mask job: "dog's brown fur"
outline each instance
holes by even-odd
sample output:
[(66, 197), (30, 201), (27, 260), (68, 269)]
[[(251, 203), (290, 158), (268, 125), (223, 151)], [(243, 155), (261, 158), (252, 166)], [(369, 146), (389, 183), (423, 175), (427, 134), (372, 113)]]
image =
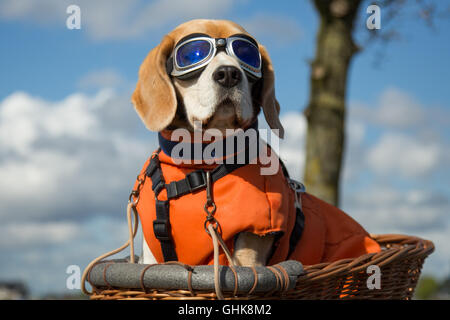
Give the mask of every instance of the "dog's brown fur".
[[(166, 72), (166, 61), (172, 52), (176, 43), (181, 39), (186, 36), (193, 33), (204, 33), (216, 38), (225, 38), (235, 34), (245, 34), (250, 36), (242, 27), (233, 22), (225, 20), (192, 20), (181, 25), (165, 36), (159, 46), (155, 47), (148, 55), (140, 67), (138, 83), (132, 97), (132, 101), (139, 115), (147, 128), (153, 131), (160, 131), (171, 125), (175, 117), (177, 110), (177, 98), (174, 86), (170, 78)], [(264, 46), (258, 44), (262, 59), (263, 73), (262, 85), (258, 99), (263, 110), (267, 122), (272, 129), (277, 129), (280, 137), (284, 137), (284, 130), (279, 120), (280, 106), (275, 96), (274, 77), (274, 72), (271, 60)]]
[[(250, 36), (242, 27), (233, 22), (224, 20), (192, 20), (179, 26), (163, 38), (160, 44), (151, 51), (142, 64), (139, 71), (139, 79), (135, 90), (132, 96), (132, 100), (137, 112), (148, 129), (155, 131), (161, 131), (167, 129), (187, 128), (191, 127), (186, 116), (181, 95), (166, 71), (166, 62), (173, 50), (177, 42), (187, 35), (194, 33), (203, 33), (215, 38), (226, 38), (236, 34), (245, 34)], [(258, 44), (262, 60), (262, 79), (255, 83), (252, 88), (253, 120), (255, 120), (262, 107), (266, 121), (272, 129), (277, 129), (281, 139), (285, 133), (279, 119), (280, 106), (275, 96), (274, 79), (274, 72), (271, 60), (264, 46)], [(262, 237), (249, 233), (242, 233), (237, 239), (233, 258), (237, 264), (250, 266), (265, 264), (272, 247), (274, 238), (269, 235)]]

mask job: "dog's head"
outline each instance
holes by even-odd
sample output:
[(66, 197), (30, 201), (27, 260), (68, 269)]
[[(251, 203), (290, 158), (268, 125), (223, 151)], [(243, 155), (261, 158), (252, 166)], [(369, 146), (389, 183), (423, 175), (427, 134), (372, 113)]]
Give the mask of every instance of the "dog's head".
[(164, 37), (161, 43), (150, 52), (142, 64), (139, 73), (139, 79), (135, 90), (132, 96), (132, 101), (139, 115), (147, 128), (153, 131), (161, 131), (168, 128), (185, 127), (189, 129), (195, 128), (199, 123), (205, 128), (216, 128), (220, 130), (231, 128), (244, 128), (254, 121), (262, 107), (266, 120), (270, 127), (278, 130), (278, 135), (282, 138), (285, 133), (279, 119), (280, 107), (275, 97), (274, 78), (274, 72), (270, 58), (265, 48), (253, 40), (258, 47), (261, 57), (261, 68), (262, 78), (256, 81), (249, 78), (235, 57), (229, 55), (223, 51), (219, 51), (205, 67), (201, 69), (201, 73), (190, 79), (181, 79), (170, 75), (167, 71), (168, 61), (171, 57), (176, 46), (194, 34), (202, 34), (214, 39), (221, 38), (228, 38), (235, 35), (247, 36), (252, 40), (251, 36), (240, 26), (230, 21), (222, 20), (193, 20), (180, 25)]

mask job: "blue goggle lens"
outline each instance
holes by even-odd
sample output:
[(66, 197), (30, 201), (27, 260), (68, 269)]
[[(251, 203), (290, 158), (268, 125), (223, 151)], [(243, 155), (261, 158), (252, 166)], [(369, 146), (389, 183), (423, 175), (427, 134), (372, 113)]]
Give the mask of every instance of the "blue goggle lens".
[(240, 40), (234, 40), (232, 43), (232, 48), (235, 55), (241, 60), (245, 63), (252, 67), (256, 68), (260, 68), (261, 63), (258, 48), (252, 44), (246, 41)]
[(211, 49), (211, 43), (205, 40), (195, 40), (182, 45), (178, 50), (176, 56), (176, 61), (179, 67), (187, 67), (196, 64), (209, 56)]

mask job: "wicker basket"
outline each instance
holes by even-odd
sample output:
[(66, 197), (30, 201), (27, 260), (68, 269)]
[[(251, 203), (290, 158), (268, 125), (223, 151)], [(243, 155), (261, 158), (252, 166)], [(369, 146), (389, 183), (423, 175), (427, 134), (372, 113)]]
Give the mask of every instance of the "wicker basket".
[[(310, 300), (315, 299), (411, 299), (413, 295), (425, 258), (434, 251), (433, 242), (416, 237), (401, 235), (371, 235), (383, 249), (380, 253), (368, 254), (352, 259), (345, 259), (330, 263), (323, 263), (304, 267), (304, 273), (298, 278), (294, 289), (288, 290), (257, 294), (242, 294), (224, 293), (225, 299), (306, 299)], [(94, 292), (89, 298), (94, 299), (119, 300), (127, 299), (164, 300), (212, 300), (218, 299), (214, 291), (207, 292), (187, 290), (162, 290), (146, 288), (146, 290), (119, 288), (98, 288), (94, 287)], [(381, 289), (369, 289), (367, 285), (368, 274), (367, 269), (371, 264), (379, 267), (381, 271)]]

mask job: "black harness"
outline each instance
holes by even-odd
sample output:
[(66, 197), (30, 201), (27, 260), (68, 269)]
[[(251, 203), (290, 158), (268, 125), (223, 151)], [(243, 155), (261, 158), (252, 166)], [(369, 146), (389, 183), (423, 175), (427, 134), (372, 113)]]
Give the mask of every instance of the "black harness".
[[(178, 260), (171, 234), (170, 221), (170, 200), (176, 199), (184, 195), (205, 189), (207, 185), (206, 170), (200, 169), (186, 174), (185, 178), (178, 181), (173, 181), (166, 185), (158, 156), (161, 149), (160, 147), (157, 152), (152, 157), (145, 171), (146, 176), (150, 178), (152, 182), (152, 189), (154, 193), (156, 209), (156, 218), (153, 222), (153, 226), (155, 237), (159, 240), (165, 262)], [(288, 257), (292, 253), (301, 237), (304, 227), (304, 215), (300, 206), (296, 206), (296, 218), (294, 226), (290, 236)], [(235, 170), (248, 164), (249, 161), (239, 163), (239, 161), (230, 161), (230, 163), (226, 162), (219, 165), (210, 172), (211, 183), (213, 183)], [(167, 195), (167, 200), (161, 200), (157, 198), (163, 189), (166, 189)], [(281, 160), (280, 161), (285, 178), (290, 178), (285, 166)], [(248, 150), (248, 144), (244, 147)]]

